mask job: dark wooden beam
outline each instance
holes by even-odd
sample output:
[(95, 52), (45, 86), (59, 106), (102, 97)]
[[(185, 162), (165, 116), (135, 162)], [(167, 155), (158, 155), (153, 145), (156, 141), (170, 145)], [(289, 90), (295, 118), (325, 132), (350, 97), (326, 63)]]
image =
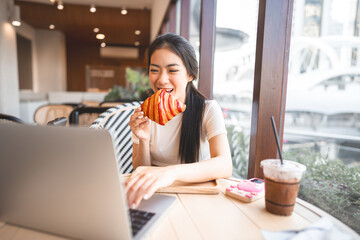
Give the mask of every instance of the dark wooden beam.
[(274, 116), (280, 139), (282, 147), (284, 123), (286, 93), (288, 73), (288, 62), (291, 31), (291, 26), (293, 3), (294, 0), (280, 0), (276, 1), (264, 0), (259, 2), (257, 41), (256, 52), (254, 85), (251, 126), (251, 134), (249, 160), (248, 177), (263, 177), (263, 173), (259, 163), (264, 159), (273, 158), (278, 158), (276, 142), (272, 128), (270, 117)]
[(209, 99), (213, 99), (213, 68), (214, 62), (215, 42), (216, 20), (216, 0), (201, 0), (201, 11), (200, 34), (200, 46), (199, 50), (200, 52), (199, 75), (199, 80), (198, 87), (199, 91), (203, 94)]
[(180, 27), (180, 35), (189, 40), (190, 32), (190, 15), (191, 3), (190, 5), (191, 0), (181, 0), (181, 8)]
[(169, 32), (176, 33), (176, 1), (171, 3), (170, 2), (169, 17)]
[(167, 21), (165, 22), (163, 22), (160, 29), (159, 35), (162, 35), (168, 32), (168, 27), (169, 25)]

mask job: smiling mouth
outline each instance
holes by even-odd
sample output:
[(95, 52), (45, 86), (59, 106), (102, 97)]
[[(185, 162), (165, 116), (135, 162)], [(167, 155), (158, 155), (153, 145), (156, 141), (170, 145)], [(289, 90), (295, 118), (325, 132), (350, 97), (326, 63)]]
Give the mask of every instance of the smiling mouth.
[(162, 90), (163, 89), (168, 93), (171, 94), (169, 93), (173, 92), (174, 89), (169, 89), (171, 88), (167, 89), (168, 88), (158, 88), (158, 90)]

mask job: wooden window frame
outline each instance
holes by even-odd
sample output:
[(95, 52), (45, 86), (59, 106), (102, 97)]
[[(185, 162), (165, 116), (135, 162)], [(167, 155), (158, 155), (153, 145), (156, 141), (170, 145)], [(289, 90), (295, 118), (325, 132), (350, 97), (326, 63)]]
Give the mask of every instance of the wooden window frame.
[(191, 4), (191, 0), (181, 0), (181, 11), (180, 16), (181, 14), (180, 21), (180, 35), (189, 40), (190, 34), (190, 16)]
[(263, 178), (263, 173), (260, 167), (260, 162), (265, 159), (274, 158), (278, 158), (277, 146), (271, 123), (271, 116), (274, 116), (280, 140), (280, 144), (282, 149), (284, 125), (288, 69), (291, 29), (293, 6), (293, 0), (281, 0), (275, 1), (265, 0), (259, 2), (258, 24), (256, 50), (255, 63), (254, 86), (251, 124), (248, 178), (256, 177)]
[(216, 10), (217, 0), (202, 0), (201, 3), (200, 29), (200, 42), (199, 53), (200, 57), (199, 62), (199, 75), (198, 90), (203, 94), (209, 99), (213, 99), (213, 77), (215, 45), (216, 35)]
[(159, 31), (157, 35), (161, 35), (167, 33), (167, 32), (176, 33), (176, 17), (177, 13), (176, 10), (176, 6), (177, 0), (171, 0), (168, 6)]
[(176, 8), (176, 1), (172, 1), (169, 6), (169, 32), (174, 33), (176, 33), (176, 13), (177, 15)]

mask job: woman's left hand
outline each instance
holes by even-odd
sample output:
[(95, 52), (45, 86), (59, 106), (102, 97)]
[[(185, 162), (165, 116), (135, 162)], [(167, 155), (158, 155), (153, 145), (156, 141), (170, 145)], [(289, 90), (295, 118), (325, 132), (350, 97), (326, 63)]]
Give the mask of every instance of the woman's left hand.
[(140, 166), (133, 172), (125, 184), (127, 196), (128, 205), (132, 208), (136, 208), (140, 203), (144, 199), (148, 199), (160, 188), (168, 186), (172, 184), (175, 180), (175, 175), (172, 170), (172, 167), (162, 167), (144, 166)]

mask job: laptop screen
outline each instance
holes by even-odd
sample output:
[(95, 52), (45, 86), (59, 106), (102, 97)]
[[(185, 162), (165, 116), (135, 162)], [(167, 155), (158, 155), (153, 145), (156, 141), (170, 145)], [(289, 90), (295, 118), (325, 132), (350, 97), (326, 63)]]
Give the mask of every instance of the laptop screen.
[(0, 219), (5, 222), (36, 229), (64, 236), (81, 239), (131, 239), (131, 234), (127, 206), (121, 181), (117, 169), (112, 140), (108, 132), (104, 130), (94, 130), (77, 128), (25, 126), (6, 124), (0, 124), (0, 131)]

